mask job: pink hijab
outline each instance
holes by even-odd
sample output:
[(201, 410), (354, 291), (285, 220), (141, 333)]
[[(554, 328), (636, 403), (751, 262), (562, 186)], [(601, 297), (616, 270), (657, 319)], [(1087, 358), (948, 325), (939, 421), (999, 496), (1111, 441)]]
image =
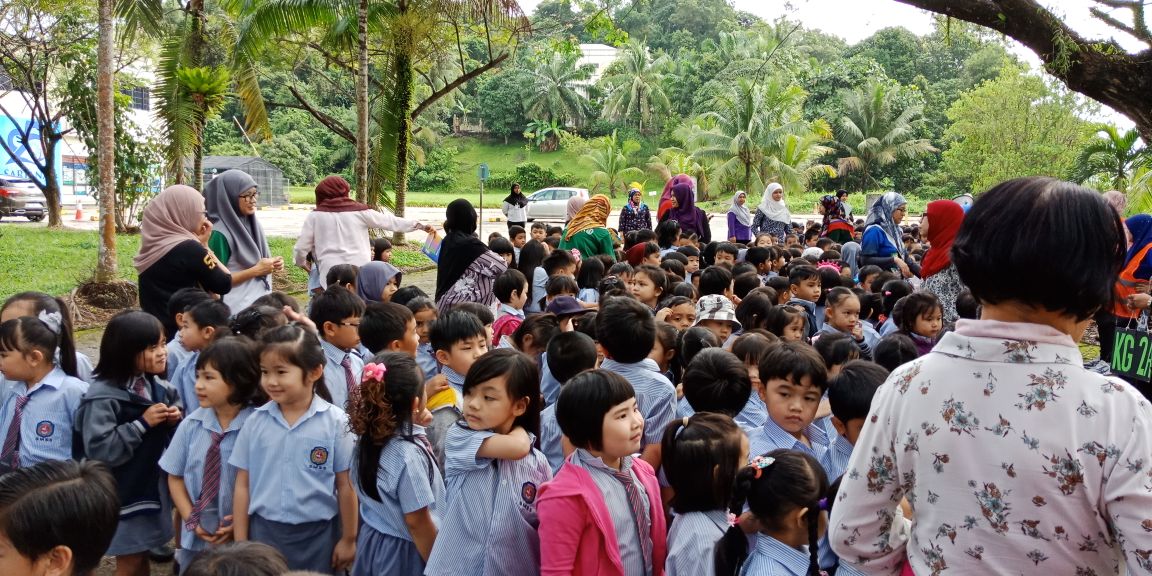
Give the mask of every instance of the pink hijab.
[(143, 212), (141, 223), (141, 244), (140, 251), (135, 257), (133, 263), (138, 273), (142, 273), (168, 253), (172, 248), (181, 243), (190, 240), (200, 241), (196, 233), (205, 214), (205, 198), (191, 186), (175, 185), (165, 189), (148, 203)]

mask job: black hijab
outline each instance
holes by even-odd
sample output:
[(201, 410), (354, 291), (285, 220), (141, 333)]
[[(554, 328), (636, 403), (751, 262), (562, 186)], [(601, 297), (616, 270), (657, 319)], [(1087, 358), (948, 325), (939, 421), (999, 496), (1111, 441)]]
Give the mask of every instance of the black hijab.
[(478, 217), (476, 211), (469, 201), (461, 198), (450, 203), (446, 210), (446, 218), (444, 223), (445, 237), (442, 241), (438, 263), (435, 299), (439, 300), (443, 294), (457, 282), (469, 266), (480, 256), (488, 251), (488, 247), (475, 235), (478, 223)]
[(523, 208), (527, 206), (528, 202), (527, 198), (521, 191), (518, 184), (515, 184), (510, 191), (510, 193), (504, 200), (504, 202)]

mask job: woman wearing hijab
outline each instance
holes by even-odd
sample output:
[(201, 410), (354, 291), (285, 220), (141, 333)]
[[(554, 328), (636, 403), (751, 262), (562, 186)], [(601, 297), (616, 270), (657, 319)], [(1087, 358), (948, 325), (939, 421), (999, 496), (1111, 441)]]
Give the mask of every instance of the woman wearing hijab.
[(943, 323), (954, 323), (958, 318), (955, 304), (958, 296), (965, 288), (955, 268), (952, 264), (950, 255), (952, 244), (961, 226), (964, 215), (963, 207), (951, 200), (938, 200), (929, 203), (920, 224), (920, 234), (929, 242), (930, 246), (922, 261), (920, 274), (924, 281), (919, 290), (934, 294), (941, 303), (943, 311)]
[(853, 280), (858, 280), (859, 268), (859, 256), (861, 248), (859, 244), (853, 241), (850, 241), (843, 244), (841, 248), (841, 260), (847, 263), (849, 269)]
[(821, 236), (831, 238), (835, 243), (842, 244), (851, 241), (854, 228), (845, 215), (844, 204), (834, 195), (824, 195), (821, 200), (820, 211), (823, 217)]
[(218, 175), (206, 184), (204, 193), (208, 217), (214, 227), (207, 245), (219, 260), (235, 271), (232, 275), (233, 289), (223, 297), (223, 301), (234, 314), (246, 308), (255, 300), (272, 290), (270, 273), (283, 269), (283, 257), (271, 257), (268, 244), (262, 227), (255, 216), (258, 192), (255, 182), (252, 177), (243, 171), (232, 169)]
[(751, 228), (751, 234), (767, 233), (776, 238), (777, 244), (783, 245), (790, 230), (791, 224), (791, 216), (783, 198), (783, 187), (778, 183), (769, 183), (766, 188), (761, 201), (756, 210)]
[(232, 290), (232, 274), (206, 246), (213, 225), (206, 216), (204, 197), (192, 187), (177, 185), (167, 188), (147, 203), (142, 215), (140, 252), (135, 256), (133, 263), (139, 274), (139, 298), (142, 309), (158, 318), (164, 326), (169, 339), (175, 337), (178, 327), (173, 316), (167, 312), (168, 303), (173, 293), (182, 288), (201, 288), (211, 293), (226, 295)]
[(632, 183), (628, 193), (628, 201), (620, 212), (618, 230), (621, 235), (630, 231), (641, 230), (652, 230), (651, 214), (648, 207), (643, 202), (643, 194), (638, 183)]
[(565, 225), (572, 221), (584, 206), (588, 200), (580, 196), (571, 196), (566, 203), (566, 212)]
[(313, 264), (308, 263), (307, 256), (311, 251), (315, 265), (319, 268), (318, 276), (322, 281), (331, 267), (340, 264), (351, 264), (359, 267), (372, 260), (368, 229), (381, 229), (387, 231), (411, 232), (418, 230), (433, 233), (432, 228), (417, 221), (400, 218), (393, 215), (375, 210), (349, 198), (349, 183), (339, 176), (327, 176), (316, 187), (316, 208), (307, 216), (293, 251), (295, 265), (311, 272)]
[(871, 208), (866, 220), (865, 229), (861, 242), (861, 265), (876, 265), (885, 270), (898, 271), (906, 279), (920, 274), (920, 268), (915, 262), (906, 262), (907, 253), (902, 240), (902, 232), (899, 225), (906, 215), (907, 203), (903, 196), (895, 192), (886, 192)]
[(502, 211), (506, 218), (509, 230), (514, 226), (525, 227), (527, 220), (527, 210), (528, 200), (521, 191), (521, 187), (519, 183), (514, 183), (511, 187), (510, 193), (504, 200), (502, 206)]
[(392, 295), (399, 288), (402, 278), (402, 272), (390, 263), (379, 261), (372, 261), (359, 268), (356, 280), (356, 293), (365, 303), (390, 301)]
[(657, 221), (664, 221), (666, 213), (675, 205), (672, 188), (678, 184), (687, 183), (692, 187), (694, 201), (695, 197), (695, 183), (689, 175), (685, 174), (678, 174), (672, 178), (666, 183), (658, 204), (657, 217)]
[(746, 205), (747, 199), (747, 193), (744, 191), (738, 191), (734, 196), (729, 210), (727, 215), (728, 227), (728, 232), (727, 237), (730, 242), (736, 242), (746, 244), (750, 244), (752, 236), (751, 232), (752, 216)]
[(675, 220), (680, 224), (682, 236), (694, 232), (699, 238), (701, 243), (705, 244), (711, 241), (711, 233), (707, 216), (704, 211), (695, 206), (694, 196), (690, 182), (681, 181), (672, 187), (673, 206), (666, 212), (661, 220)]
[(562, 234), (558, 248), (565, 250), (578, 249), (582, 259), (599, 255), (605, 255), (615, 260), (615, 252), (612, 235), (606, 226), (608, 217), (611, 207), (608, 197), (601, 194), (597, 194), (587, 201), (576, 215), (568, 224)]
[(476, 211), (467, 199), (456, 199), (448, 205), (444, 224), (445, 236), (442, 242), (438, 264), (435, 297), (441, 314), (460, 302), (477, 302), (487, 306), (494, 306), (496, 299), (492, 291), (495, 279), (508, 268), (502, 257), (489, 249), (476, 235), (478, 220)]

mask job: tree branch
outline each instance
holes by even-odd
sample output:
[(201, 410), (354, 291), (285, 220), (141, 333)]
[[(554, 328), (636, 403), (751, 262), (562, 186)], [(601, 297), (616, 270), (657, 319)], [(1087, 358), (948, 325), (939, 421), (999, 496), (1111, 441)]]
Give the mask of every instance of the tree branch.
[(304, 110), (308, 112), (319, 122), (340, 137), (354, 144), (356, 140), (355, 135), (336, 119), (313, 106), (301, 95), (295, 86), (289, 86), (288, 89), (300, 104), (296, 105), (284, 103), (276, 103), (270, 102), (267, 104), (271, 107), (277, 106)]
[(496, 67), (509, 57), (509, 53), (503, 53), (481, 66), (467, 72), (433, 93), (429, 96), (417, 106), (413, 110), (411, 116), (414, 119), (439, 99), (448, 94), (460, 86), (471, 80)]

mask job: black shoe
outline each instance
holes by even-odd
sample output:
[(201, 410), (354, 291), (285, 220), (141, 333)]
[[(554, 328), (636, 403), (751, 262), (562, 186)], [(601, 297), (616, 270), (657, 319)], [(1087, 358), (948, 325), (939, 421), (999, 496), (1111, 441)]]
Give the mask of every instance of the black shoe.
[(172, 547), (166, 544), (159, 546), (151, 549), (147, 552), (151, 561), (161, 563), (165, 563), (173, 561), (174, 557), (174, 551)]

